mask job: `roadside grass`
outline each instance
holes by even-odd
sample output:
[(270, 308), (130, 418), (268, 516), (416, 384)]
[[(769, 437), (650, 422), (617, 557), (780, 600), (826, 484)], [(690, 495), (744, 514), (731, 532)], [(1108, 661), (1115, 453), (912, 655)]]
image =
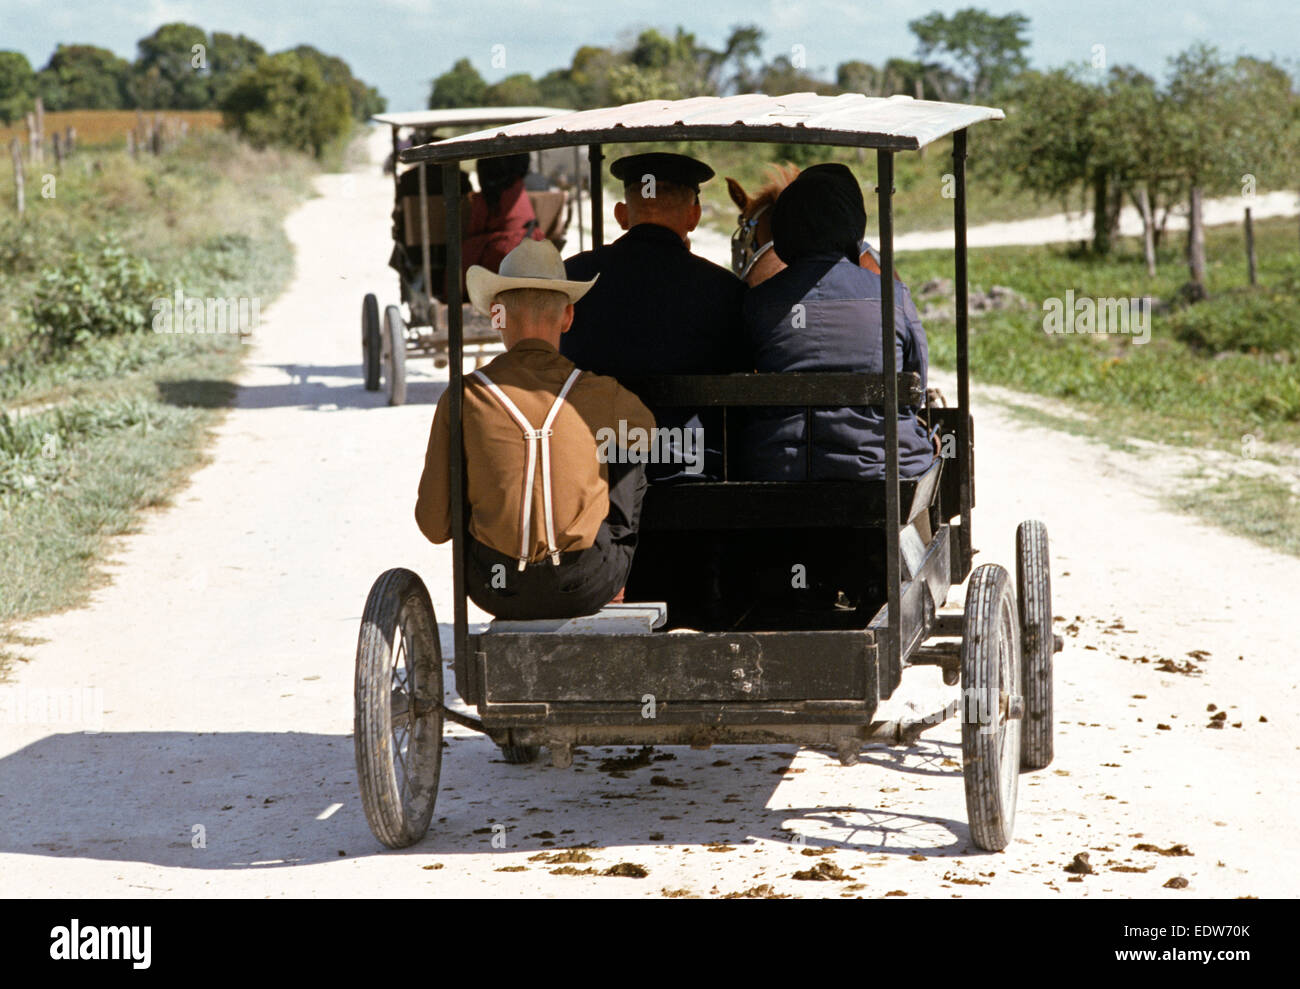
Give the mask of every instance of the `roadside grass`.
[(1195, 485), (1188, 492), (1169, 498), (1170, 504), (1177, 509), (1186, 511), (1211, 524), (1295, 556), (1300, 556), (1300, 501), (1287, 485), (1265, 478), (1235, 476), (1228, 478), (1221, 478), (1208, 485)]
[[(1207, 238), (1209, 300), (1186, 308), (1176, 301), (1178, 288), (1186, 279), (1181, 236), (1161, 249), (1157, 277), (1148, 279), (1137, 243), (1125, 239), (1112, 257), (1101, 259), (1064, 246), (979, 249), (971, 251), (971, 287), (975, 292), (1004, 284), (1025, 296), (1023, 306), (971, 316), (971, 374), (975, 381), (1035, 394), (1061, 404), (1060, 417), (1041, 407), (1015, 409), (1016, 415), (1073, 433), (1088, 435), (1124, 450), (1127, 436), (1179, 447), (1211, 448), (1243, 458), (1297, 464), (1300, 454), (1300, 242), (1293, 217), (1256, 223), (1259, 287), (1248, 286), (1242, 232), (1237, 226), (1209, 228)], [(1190, 479), (1178, 506), (1277, 549), (1300, 555), (1297, 497), (1280, 481), (1243, 476), (1210, 484)], [(1168, 311), (1151, 316), (1150, 343), (1138, 344), (1128, 335), (1048, 335), (1043, 328), (1045, 298), (1064, 298), (1068, 289), (1078, 298), (1156, 298), (1171, 304)], [(952, 252), (930, 250), (900, 256), (901, 274), (914, 291), (929, 278), (951, 277)], [(933, 366), (955, 368), (955, 323), (948, 315), (925, 319)]]
[[(1239, 451), (1246, 435), (1260, 442), (1300, 445), (1300, 243), (1293, 218), (1258, 222), (1259, 288), (1248, 287), (1239, 228), (1211, 228), (1207, 236), (1209, 301), (1152, 315), (1150, 343), (1135, 344), (1132, 335), (1048, 335), (1043, 328), (1043, 301), (1073, 291), (1076, 297), (1173, 299), (1186, 277), (1180, 243), (1163, 246), (1156, 278), (1147, 278), (1137, 246), (1125, 240), (1112, 258), (1100, 259), (1059, 246), (992, 248), (971, 251), (971, 290), (986, 290), (994, 284), (1008, 286), (1025, 297), (1024, 306), (971, 317), (971, 369), (975, 380), (1054, 398), (1087, 413), (1105, 432), (1124, 432), (1165, 443), (1203, 445)], [(899, 259), (903, 277), (914, 290), (928, 278), (951, 277), (951, 251), (911, 252)], [(932, 364), (947, 368), (955, 367), (955, 323), (949, 317), (926, 320)]]
[(28, 324), (25, 306), (42, 272), (61, 271), (70, 256), (109, 230), (132, 256), (147, 259), (160, 284), (189, 298), (258, 298), (263, 310), (288, 283), (293, 267), (292, 247), (282, 228), (284, 216), (306, 196), (318, 167), (301, 155), (249, 149), (224, 132), (199, 133), (160, 158), (105, 154), (88, 175), (75, 156), (53, 199), (30, 201), (26, 224), (0, 218), (0, 489), (0, 669), (31, 643), (9, 627), (14, 621), (83, 604), (107, 579), (102, 566), (110, 538), (138, 530), (144, 510), (165, 505), (204, 458), (205, 440), (231, 400), (243, 349), (236, 334), (156, 334), (148, 330), (153, 298), (127, 300), (149, 316), (143, 331), (91, 337), (72, 347), (54, 348)]

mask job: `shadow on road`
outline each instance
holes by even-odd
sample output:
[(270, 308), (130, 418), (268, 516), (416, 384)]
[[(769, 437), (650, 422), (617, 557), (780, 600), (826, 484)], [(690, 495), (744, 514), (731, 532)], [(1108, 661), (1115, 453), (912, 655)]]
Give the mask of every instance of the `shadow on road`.
[[(453, 855), (493, 852), (493, 825), (505, 825), (505, 851), (536, 851), (573, 846), (730, 845), (781, 842), (809, 847), (940, 857), (971, 853), (965, 822), (876, 808), (835, 805), (782, 807), (773, 799), (779, 779), (787, 773), (794, 748), (722, 747), (706, 752), (676, 747), (658, 749), (656, 761), (618, 777), (597, 768), (613, 749), (578, 752), (573, 770), (557, 770), (542, 762), (525, 766), (506, 764), (491, 741), (478, 735), (447, 735), (437, 813), (425, 840), (399, 853), (383, 849), (370, 833), (359, 801), (350, 736), (285, 732), (55, 733), (0, 759), (0, 853), (129, 862), (193, 869), (264, 869), (378, 855)], [(913, 752), (921, 760), (943, 755), (923, 742)], [(825, 771), (852, 775), (875, 769), (835, 767)], [(861, 776), (844, 783), (862, 793)]]
[[(280, 408), (309, 408), (319, 412), (386, 407), (389, 399), (383, 390), (371, 392), (364, 389), (360, 365), (327, 365), (289, 364), (285, 365), (252, 365), (282, 371), (291, 380), (274, 384), (244, 384), (237, 388), (229, 382), (200, 379), (182, 379), (158, 382), (159, 399), (165, 403), (180, 407), (261, 409)], [(408, 369), (406, 404), (434, 406), (447, 387), (445, 380), (424, 377)]]

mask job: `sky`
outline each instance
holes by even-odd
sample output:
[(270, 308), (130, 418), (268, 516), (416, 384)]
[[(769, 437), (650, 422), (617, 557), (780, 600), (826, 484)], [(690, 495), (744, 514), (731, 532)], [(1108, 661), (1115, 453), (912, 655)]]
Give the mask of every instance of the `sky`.
[(609, 0), (313, 0), (0, 0), (0, 50), (19, 50), (39, 69), (59, 42), (97, 44), (133, 59), (136, 41), (161, 24), (178, 20), (214, 30), (248, 34), (272, 51), (304, 43), (344, 58), (358, 77), (379, 88), (392, 110), (423, 109), (432, 79), (461, 57), (468, 57), (490, 83), (516, 71), (537, 75), (569, 64), (574, 50), (582, 44), (610, 45), (636, 28), (653, 26), (669, 32), (679, 24), (710, 47), (721, 47), (732, 25), (758, 22), (766, 31), (764, 58), (790, 53), (799, 44), (813, 73), (831, 77), (837, 64), (855, 58), (878, 65), (891, 56), (914, 56), (916, 43), (906, 23), (937, 9), (947, 14), (972, 5), (998, 15), (1017, 11), (1030, 17), (1030, 64), (1040, 69), (1093, 59), (1095, 45), (1103, 45), (1107, 64), (1129, 63), (1160, 78), (1167, 58), (1197, 41), (1211, 42), (1229, 55), (1252, 54), (1300, 64), (1300, 5), (1294, 0), (1181, 0), (1155, 4), (1142, 0), (1017, 0), (756, 0), (750, 4), (723, 0), (656, 0), (652, 3), (619, 3)]

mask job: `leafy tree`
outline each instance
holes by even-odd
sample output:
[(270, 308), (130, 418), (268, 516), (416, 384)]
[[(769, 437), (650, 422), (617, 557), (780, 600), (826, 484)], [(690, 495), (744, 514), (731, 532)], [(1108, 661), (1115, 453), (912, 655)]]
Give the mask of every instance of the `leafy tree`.
[(428, 104), (429, 109), (436, 109), (481, 106), (488, 86), (468, 58), (462, 58), (455, 62), (451, 69), (439, 76), (434, 80)]
[(573, 81), (570, 69), (555, 69), (537, 80), (538, 98), (541, 105), (549, 106), (578, 108), (581, 104), (581, 88)]
[[(756, 65), (761, 59), (761, 43), (765, 35), (762, 28), (754, 24), (733, 26), (725, 45), (710, 73), (714, 90), (720, 95), (726, 92), (741, 93), (755, 91), (758, 87), (758, 74)], [(728, 77), (724, 75), (729, 68), (732, 74)]]
[(843, 92), (860, 93), (869, 96), (881, 95), (878, 88), (882, 80), (882, 72), (868, 63), (860, 60), (852, 60), (840, 64), (836, 71), (836, 86)]
[(31, 107), (36, 91), (36, 75), (24, 54), (14, 51), (0, 51), (0, 121), (7, 125), (24, 114)]
[(506, 77), (488, 86), (484, 94), (483, 104), (489, 106), (532, 106), (541, 104), (540, 88), (528, 73), (517, 73)]
[(131, 106), (128, 84), (131, 68), (128, 62), (107, 49), (88, 45), (60, 45), (37, 76), (37, 87), (48, 110), (83, 109), (118, 109)]
[(1234, 106), (1229, 67), (1220, 59), (1215, 48), (1197, 43), (1170, 60), (1171, 74), (1167, 85), (1170, 110), (1170, 151), (1176, 169), (1187, 193), (1189, 210), (1187, 252), (1190, 280), (1187, 290), (1188, 298), (1195, 299), (1205, 297), (1205, 251), (1202, 206), (1206, 186), (1228, 182), (1235, 160), (1231, 142), (1234, 127), (1227, 115), (1244, 108)]
[(301, 58), (315, 63), (327, 85), (342, 85), (348, 92), (352, 115), (356, 120), (365, 121), (375, 113), (382, 111), (386, 103), (376, 90), (355, 77), (346, 61), (337, 56), (326, 55), (310, 45), (300, 45), (291, 50)]
[(951, 101), (958, 100), (965, 94), (966, 84), (963, 79), (939, 63), (900, 58), (888, 59), (881, 74), (880, 95), (902, 94), (918, 98)]
[(1118, 224), (1119, 202), (1126, 191), (1142, 217), (1144, 228), (1144, 253), (1148, 274), (1154, 276), (1156, 269), (1156, 250), (1164, 225), (1155, 221), (1160, 203), (1166, 201), (1165, 220), (1177, 191), (1170, 152), (1169, 117), (1167, 101), (1152, 78), (1131, 67), (1117, 66), (1110, 70), (1102, 104), (1087, 123), (1097, 135), (1093, 149), (1100, 167), (1108, 169), (1111, 194), (1108, 237), (1113, 238)]
[(615, 66), (626, 60), (610, 49), (597, 46), (585, 45), (575, 50), (570, 69), (570, 77), (580, 92), (580, 107), (604, 106), (612, 102), (610, 74)]
[(1029, 67), (1025, 51), (1030, 41), (1021, 35), (1029, 27), (1029, 18), (1017, 12), (998, 17), (977, 8), (965, 8), (948, 17), (937, 11), (908, 23), (918, 42), (918, 57), (925, 62), (935, 53), (946, 57), (966, 82), (966, 98), (972, 102), (984, 101), (1002, 86)]
[(161, 26), (155, 32), (138, 41), (138, 53), (131, 86), (137, 105), (149, 109), (202, 109), (211, 105), (210, 73), (207, 63), (208, 36), (202, 28), (175, 21)]
[(1081, 184), (1092, 187), (1095, 206), (1101, 206), (1094, 215), (1094, 249), (1103, 254), (1109, 249), (1111, 224), (1107, 211), (1111, 201), (1109, 184), (1110, 168), (1098, 146), (1100, 135), (1091, 122), (1104, 103), (1104, 90), (1098, 85), (1080, 78), (1074, 69), (1059, 69), (1044, 73), (1027, 71), (1006, 87), (1001, 101), (1007, 113), (1006, 124), (994, 129), (983, 144), (986, 151), (1020, 187), (1043, 195), (1065, 197)]
[(611, 102), (619, 104), (638, 102), (648, 100), (668, 100), (681, 98), (682, 94), (676, 82), (665, 70), (657, 68), (642, 69), (632, 64), (625, 63), (613, 66), (607, 76)]
[(796, 92), (814, 92), (829, 95), (834, 94), (836, 86), (813, 76), (803, 69), (795, 67), (788, 56), (780, 55), (762, 67), (759, 79), (761, 91), (773, 95)]
[(207, 52), (207, 60), (210, 77), (210, 87), (214, 102), (219, 105), (236, 78), (243, 70), (255, 66), (257, 58), (267, 53), (261, 44), (242, 34), (234, 35), (224, 32), (213, 32)]
[(291, 52), (259, 57), (254, 67), (240, 72), (221, 105), (227, 126), (238, 131), (255, 146), (281, 145), (311, 152), (319, 157), (327, 145), (347, 134), (350, 126), (350, 103), (346, 87), (340, 83), (328, 84), (314, 61)]

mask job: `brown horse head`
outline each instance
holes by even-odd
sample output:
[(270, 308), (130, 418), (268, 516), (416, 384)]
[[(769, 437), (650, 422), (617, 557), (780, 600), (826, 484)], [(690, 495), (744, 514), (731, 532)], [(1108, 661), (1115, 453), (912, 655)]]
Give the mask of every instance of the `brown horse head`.
[(779, 195), (799, 173), (799, 167), (787, 163), (783, 165), (774, 164), (768, 165), (769, 179), (752, 198), (734, 178), (727, 177), (726, 181), (731, 198), (740, 210), (737, 228), (732, 237), (732, 267), (734, 272), (751, 286), (759, 284), (785, 267), (772, 249), (771, 208)]
[[(798, 176), (800, 169), (795, 165), (769, 165), (769, 179), (752, 198), (735, 179), (727, 176), (726, 181), (731, 198), (740, 210), (737, 229), (732, 236), (732, 270), (751, 287), (761, 283), (786, 267), (772, 249), (771, 208), (782, 191)], [(878, 257), (873, 249), (869, 248), (860, 255), (859, 263), (861, 267), (880, 274)], [(895, 280), (902, 282), (896, 267)]]

